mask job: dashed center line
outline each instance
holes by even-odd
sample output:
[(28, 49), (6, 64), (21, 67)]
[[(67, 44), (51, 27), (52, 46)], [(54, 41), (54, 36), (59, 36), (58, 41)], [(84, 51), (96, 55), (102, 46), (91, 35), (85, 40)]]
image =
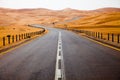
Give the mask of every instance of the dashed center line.
[(56, 63), (55, 76), (55, 80), (65, 80), (65, 76), (64, 63), (63, 56), (62, 43), (61, 32), (59, 32), (58, 40), (58, 44), (57, 51)]

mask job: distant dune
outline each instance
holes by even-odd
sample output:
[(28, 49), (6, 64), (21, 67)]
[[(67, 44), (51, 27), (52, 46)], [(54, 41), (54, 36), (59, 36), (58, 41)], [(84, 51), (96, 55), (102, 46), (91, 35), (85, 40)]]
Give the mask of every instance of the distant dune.
[(67, 22), (63, 24), (58, 24), (56, 25), (63, 28), (67, 26), (67, 28), (77, 28), (75, 29), (82, 28), (97, 28), (98, 26), (98, 28), (102, 27), (106, 28), (104, 27), (120, 27), (120, 8), (104, 8), (100, 9), (94, 10), (89, 11), (89, 15), (85, 16), (84, 17), (77, 20), (71, 21), (72, 22)]
[[(89, 26), (94, 25), (119, 25), (120, 12), (120, 8), (105, 8), (94, 10), (85, 11), (81, 10), (77, 10), (69, 8), (68, 8), (61, 10), (51, 10), (42, 8), (34, 9), (12, 9), (4, 8), (0, 8), (0, 26), (19, 25), (36, 24), (42, 24), (47, 25), (45, 24), (49, 25), (53, 23), (56, 23), (58, 25), (64, 26), (62, 25), (66, 24), (72, 26), (76, 26), (91, 25)], [(64, 24), (60, 24), (63, 22)], [(108, 19), (107, 20), (107, 21), (104, 20)]]
[(41, 24), (50, 24), (54, 22), (60, 22), (62, 21), (71, 19), (77, 16), (80, 16), (84, 14), (83, 12), (82, 14), (82, 11), (71, 9), (57, 10), (58, 11), (46, 9), (41, 8), (37, 9), (20, 9), (18, 10), (14, 9), (0, 8), (0, 26), (13, 25), (19, 25), (34, 24), (38, 23)]

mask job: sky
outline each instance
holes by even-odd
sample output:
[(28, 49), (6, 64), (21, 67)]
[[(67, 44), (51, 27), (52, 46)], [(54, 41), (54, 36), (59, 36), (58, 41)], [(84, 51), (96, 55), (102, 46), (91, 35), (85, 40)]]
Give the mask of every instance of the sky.
[(45, 8), (49, 9), (58, 10), (68, 8), (70, 8), (82, 10), (92, 10), (100, 8), (109, 7), (115, 7), (120, 8), (120, 0), (0, 0), (0, 7), (9, 8), (17, 9), (28, 8)]

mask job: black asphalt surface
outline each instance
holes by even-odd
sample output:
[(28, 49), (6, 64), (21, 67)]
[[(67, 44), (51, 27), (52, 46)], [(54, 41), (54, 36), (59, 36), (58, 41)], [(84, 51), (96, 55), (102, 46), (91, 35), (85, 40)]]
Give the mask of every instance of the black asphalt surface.
[(49, 33), (41, 37), (37, 38), (31, 42), (9, 52), (7, 54), (0, 57), (0, 80), (54, 80), (55, 74), (56, 56), (57, 52), (58, 32), (61, 31), (62, 35), (63, 53), (65, 70), (66, 80), (120, 80), (120, 52), (115, 50), (101, 45), (79, 36), (72, 32), (58, 29), (50, 28), (49, 29)]

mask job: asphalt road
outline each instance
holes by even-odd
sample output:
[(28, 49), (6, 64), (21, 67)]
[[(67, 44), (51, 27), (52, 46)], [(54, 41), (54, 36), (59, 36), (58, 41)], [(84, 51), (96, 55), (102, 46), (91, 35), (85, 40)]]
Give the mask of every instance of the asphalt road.
[(57, 54), (58, 40), (59, 32), (61, 32), (62, 46), (63, 55), (64, 61), (64, 67), (65, 79), (68, 80), (120, 80), (120, 52), (115, 50), (101, 45), (84, 38), (79, 36), (72, 32), (58, 29), (49, 28), (49, 33), (45, 35), (34, 40), (33, 41), (9, 52), (7, 54), (0, 57), (0, 80), (54, 80), (55, 78), (56, 58)]

